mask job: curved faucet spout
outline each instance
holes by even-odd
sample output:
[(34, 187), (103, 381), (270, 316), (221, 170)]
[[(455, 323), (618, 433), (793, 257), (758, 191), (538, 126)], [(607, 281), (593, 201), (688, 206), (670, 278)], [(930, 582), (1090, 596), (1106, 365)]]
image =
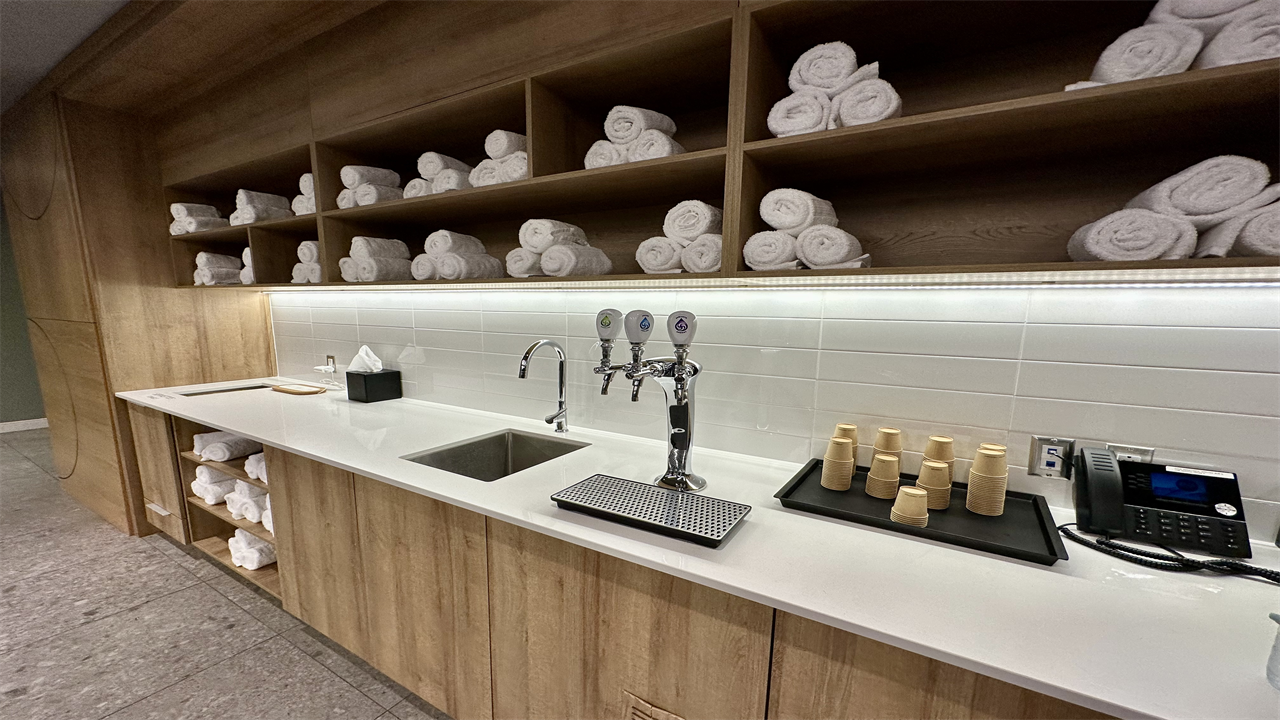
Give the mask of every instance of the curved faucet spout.
[(567, 413), (567, 356), (562, 346), (555, 341), (544, 339), (536, 342), (527, 349), (522, 358), (519, 365), (518, 378), (526, 379), (530, 360), (537, 350), (545, 345), (553, 349), (556, 354), (559, 363), (558, 372), (558, 410), (544, 419), (549, 424), (555, 423), (555, 432), (568, 432)]

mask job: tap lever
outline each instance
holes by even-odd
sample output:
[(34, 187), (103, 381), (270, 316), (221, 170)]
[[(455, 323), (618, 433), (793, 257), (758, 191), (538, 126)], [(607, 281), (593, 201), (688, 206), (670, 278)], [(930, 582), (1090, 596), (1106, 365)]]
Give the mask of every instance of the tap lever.
[(611, 308), (607, 308), (598, 313), (596, 319), (596, 329), (599, 339), (603, 342), (611, 342), (617, 337), (621, 327), (621, 322), (623, 317), (621, 311)]
[(667, 329), (671, 341), (676, 348), (686, 348), (691, 344), (697, 329), (697, 318), (693, 313), (686, 311), (677, 311), (668, 316)]

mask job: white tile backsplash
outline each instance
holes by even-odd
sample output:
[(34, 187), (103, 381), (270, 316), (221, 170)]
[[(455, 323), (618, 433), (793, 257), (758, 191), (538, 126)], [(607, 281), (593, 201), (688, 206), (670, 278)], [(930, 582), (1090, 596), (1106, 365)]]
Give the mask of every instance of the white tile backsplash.
[[(617, 375), (608, 396), (601, 396), (594, 316), (603, 307), (649, 310), (658, 322), (645, 354), (650, 357), (672, 353), (664, 333), (667, 313), (684, 308), (700, 315), (692, 357), (705, 367), (699, 382), (695, 444), (797, 462), (820, 452), (835, 422), (856, 422), (862, 429), (860, 457), (868, 462), (876, 426), (894, 425), (905, 433), (905, 465), (917, 464), (929, 433), (953, 436), (959, 456), (971, 455), (981, 441), (1006, 442), (1021, 485), (1045, 493), (1055, 504), (1069, 502), (1069, 483), (1026, 476), (1023, 470), (1031, 434), (1057, 434), (1092, 444), (1113, 441), (1156, 447), (1158, 460), (1223, 468), (1239, 472), (1255, 536), (1280, 523), (1280, 289), (1271, 286), (1089, 287), (660, 290), (451, 290), (271, 293), (278, 366), (282, 373), (313, 380), (312, 368), (333, 353), (342, 370), (363, 342), (371, 345), (390, 367), (403, 369), (406, 392), (425, 400), (540, 418), (554, 409), (556, 368), (552, 352), (534, 359), (527, 381), (515, 378), (519, 357), (532, 342), (545, 337), (560, 341), (570, 355), (570, 424), (662, 440), (666, 430), (661, 392), (651, 381), (632, 404), (630, 382)], [(622, 337), (614, 347), (614, 362), (629, 360), (629, 346)]]

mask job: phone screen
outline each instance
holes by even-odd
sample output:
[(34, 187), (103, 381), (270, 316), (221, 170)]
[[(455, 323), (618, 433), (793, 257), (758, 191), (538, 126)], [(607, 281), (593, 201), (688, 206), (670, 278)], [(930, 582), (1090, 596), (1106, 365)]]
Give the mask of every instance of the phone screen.
[(1158, 471), (1151, 473), (1151, 489), (1154, 496), (1160, 499), (1202, 503), (1208, 501), (1208, 489), (1205, 480), (1191, 476)]

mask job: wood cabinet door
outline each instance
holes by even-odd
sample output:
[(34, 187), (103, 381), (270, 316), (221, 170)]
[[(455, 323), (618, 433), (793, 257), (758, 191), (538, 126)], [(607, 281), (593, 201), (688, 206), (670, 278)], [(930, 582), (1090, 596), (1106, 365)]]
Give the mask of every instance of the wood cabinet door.
[(1051, 697), (778, 610), (775, 626), (773, 663), (768, 716), (779, 720), (825, 718), (835, 720), (880, 720), (884, 718), (979, 720), (1092, 720), (1110, 717)]
[(268, 446), (265, 450), (268, 470), (283, 606), (290, 612), (362, 658), (371, 659), (364, 580), (357, 528), (354, 482), (352, 473)]
[(495, 718), (626, 718), (627, 692), (671, 714), (690, 719), (765, 718), (773, 609), (506, 523), (489, 519), (488, 526), (494, 713)]
[(485, 516), (377, 481), (356, 475), (356, 502), (368, 606), (371, 655), (367, 659), (378, 669), (457, 720), (492, 717)]
[[(151, 408), (130, 404), (128, 408), (129, 423), (137, 465), (137, 470), (148, 520), (159, 529), (184, 544), (190, 542), (184, 521), (186, 506), (185, 499), (188, 489), (183, 487), (177, 464), (177, 450), (173, 441), (172, 426), (168, 415)], [(154, 506), (161, 508), (167, 515), (157, 512)]]

